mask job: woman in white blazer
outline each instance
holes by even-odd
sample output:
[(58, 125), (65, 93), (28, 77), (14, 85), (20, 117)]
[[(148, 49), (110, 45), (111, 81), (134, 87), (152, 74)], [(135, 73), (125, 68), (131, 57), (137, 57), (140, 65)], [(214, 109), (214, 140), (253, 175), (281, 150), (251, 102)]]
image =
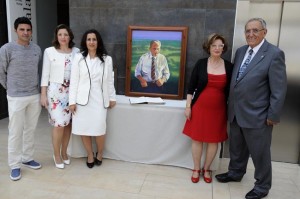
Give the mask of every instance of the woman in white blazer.
[(63, 169), (65, 164), (70, 164), (70, 160), (67, 155), (67, 149), (71, 132), (71, 114), (69, 110), (69, 88), (71, 71), (73, 59), (80, 49), (74, 47), (74, 41), (73, 43), (74, 36), (71, 30), (68, 26), (62, 24), (56, 27), (54, 35), (53, 46), (45, 49), (43, 60), (43, 67), (41, 85), (41, 105), (47, 109), (49, 114), (49, 123), (53, 126), (52, 135), (52, 141), (54, 153), (53, 154), (54, 163), (57, 168)]
[[(102, 164), (102, 155), (104, 144), (104, 136), (106, 132), (106, 120), (107, 108), (111, 108), (115, 106), (116, 102), (116, 95), (114, 85), (112, 58), (107, 55), (101, 36), (97, 30), (92, 29), (85, 32), (81, 41), (81, 54), (77, 54), (74, 63), (74, 67), (71, 74), (70, 95), (70, 110), (73, 114), (72, 118), (72, 133), (76, 135), (80, 135), (87, 153), (87, 159), (86, 164), (88, 168), (92, 168), (95, 164), (99, 166)], [(95, 137), (97, 147), (97, 151), (94, 158), (94, 155), (92, 145), (92, 136)]]

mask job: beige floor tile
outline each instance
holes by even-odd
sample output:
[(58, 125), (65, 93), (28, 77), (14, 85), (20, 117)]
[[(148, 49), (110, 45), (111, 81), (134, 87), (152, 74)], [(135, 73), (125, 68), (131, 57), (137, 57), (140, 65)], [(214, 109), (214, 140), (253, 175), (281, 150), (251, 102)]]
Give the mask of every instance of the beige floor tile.
[(298, 188), (299, 192), (300, 190), (300, 171), (298, 171), (295, 175), (291, 177), (291, 180), (295, 183)]
[(100, 166), (104, 169), (108, 169), (112, 170), (117, 169), (115, 170), (129, 171), (133, 172), (134, 170), (136, 173), (136, 167), (137, 163), (128, 162), (115, 160), (105, 159), (103, 160), (103, 164)]
[[(246, 174), (241, 182), (233, 183), (218, 183), (214, 177), (212, 184), (206, 184), (201, 177), (200, 183), (194, 184), (190, 182), (191, 171), (188, 169), (169, 166), (141, 164), (107, 159), (103, 159), (103, 164), (99, 167), (95, 166), (92, 170), (87, 168), (85, 158), (71, 158), (71, 165), (67, 165), (63, 170), (55, 168), (52, 156), (53, 153), (51, 139), (51, 127), (48, 122), (47, 113), (43, 110), (39, 120), (35, 135), (35, 160), (41, 162), (43, 167), (39, 170), (32, 170), (28, 168), (22, 168), (22, 179), (15, 182), (11, 181), (9, 177), (10, 170), (7, 164), (7, 154), (8, 118), (0, 120), (0, 199), (34, 199), (38, 198), (49, 199), (61, 199), (70, 198), (75, 199), (79, 198), (100, 199), (183, 199), (239, 199), (244, 198), (245, 194), (254, 187), (254, 167), (250, 158)], [(300, 169), (299, 165), (279, 162), (273, 162), (273, 185), (269, 194), (265, 199), (296, 199), (300, 198)], [(229, 158), (222, 158), (219, 162), (218, 169), (212, 173), (214, 175), (228, 171)]]
[(134, 194), (118, 191), (107, 190), (99, 188), (84, 186), (75, 186), (71, 185), (63, 192), (60, 198), (63, 199), (67, 198), (78, 199), (88, 198), (89, 199), (156, 199), (155, 197), (149, 196), (144, 196), (140, 194)]
[(54, 199), (59, 198), (61, 192), (66, 188), (60, 185), (60, 183), (47, 181), (38, 181), (31, 179), (27, 178), (23, 176), (21, 180), (17, 181), (12, 181), (8, 178), (7, 177), (8, 181), (5, 184), (5, 186), (2, 185), (0, 189), (0, 194), (1, 198), (6, 199), (18, 199), (29, 198), (27, 199), (36, 198)]
[(288, 179), (286, 178), (275, 178), (274, 180), (273, 178), (272, 186), (272, 190), (275, 189), (281, 191), (279, 190), (286, 191), (295, 192), (299, 191), (299, 190), (296, 184), (289, 178)]
[(68, 183), (72, 185), (80, 186), (95, 187), (105, 189), (121, 191), (132, 193), (138, 193), (144, 181), (146, 174), (138, 173), (134, 173), (131, 171), (114, 170), (105, 168), (105, 164), (109, 164), (110, 160), (106, 160), (104, 159), (103, 163), (100, 167), (96, 166), (91, 169), (87, 168), (85, 164), (85, 160), (80, 161), (76, 160), (71, 164), (75, 166), (70, 167), (61, 180), (64, 183)]
[(227, 183), (220, 183), (213, 179), (213, 189), (212, 191), (213, 195), (213, 199), (230, 199), (230, 197), (229, 184)]
[[(62, 193), (67, 187), (67, 185), (63, 186), (62, 185), (59, 181), (55, 182), (51, 181), (47, 181), (43, 180), (37, 181), (29, 179), (27, 183), (30, 184), (30, 188), (28, 189), (27, 190), (28, 194), (28, 198), (34, 198), (53, 199), (58, 199)], [(24, 180), (26, 179), (22, 179), (22, 181)]]
[(162, 165), (153, 165), (141, 164), (137, 164), (136, 167), (135, 171), (149, 174), (155, 174), (159, 175), (175, 177), (179, 177), (184, 179), (189, 178), (192, 173), (190, 169), (183, 168), (177, 167), (173, 167)]
[(294, 191), (283, 190), (279, 190), (272, 188), (267, 197), (265, 198), (268, 199), (299, 199), (300, 197), (300, 191), (292, 192)]
[(244, 185), (240, 183), (229, 183), (230, 199), (244, 199), (246, 194), (253, 188), (253, 185)]
[(146, 175), (147, 174), (137, 173), (127, 172), (115, 170), (116, 171), (106, 170), (101, 170), (101, 172), (99, 172), (94, 176), (95, 182), (90, 185), (106, 189), (122, 191), (130, 193), (139, 193), (141, 188), (142, 188)]
[(200, 182), (195, 184), (190, 181), (190, 179), (185, 179), (173, 177), (156, 175), (152, 174), (149, 174), (146, 179), (141, 190), (141, 194), (148, 195), (160, 197), (176, 199), (197, 199), (201, 198), (210, 199), (212, 198), (212, 185), (201, 181)]
[(22, 180), (14, 182), (13, 182), (10, 180), (8, 175), (0, 175), (0, 194), (1, 198), (6, 199), (16, 199), (23, 198), (25, 199), (29, 198), (28, 195), (28, 190), (29, 186), (25, 183), (29, 181), (25, 179), (21, 181)]

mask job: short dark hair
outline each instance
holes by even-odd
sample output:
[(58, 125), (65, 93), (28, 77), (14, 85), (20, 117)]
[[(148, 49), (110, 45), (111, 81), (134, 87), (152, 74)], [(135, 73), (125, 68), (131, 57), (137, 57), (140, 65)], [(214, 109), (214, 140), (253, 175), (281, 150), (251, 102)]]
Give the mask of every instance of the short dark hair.
[(53, 46), (57, 49), (61, 48), (60, 47), (60, 44), (59, 44), (57, 35), (59, 30), (62, 29), (66, 29), (69, 35), (70, 39), (68, 46), (70, 48), (74, 47), (75, 43), (73, 42), (74, 36), (73, 32), (72, 31), (68, 26), (64, 24), (61, 24), (57, 26), (54, 32), (54, 37), (52, 43)]
[(14, 23), (14, 28), (16, 31), (20, 23), (21, 24), (26, 24), (30, 25), (30, 26), (32, 30), (32, 24), (30, 20), (28, 19), (30, 18), (24, 17), (20, 17), (16, 19)]
[(88, 49), (86, 43), (88, 33), (89, 34), (94, 33), (96, 36), (97, 41), (97, 45), (96, 54), (99, 59), (103, 62), (104, 62), (104, 56), (107, 55), (107, 52), (104, 45), (102, 38), (100, 34), (97, 30), (93, 29), (89, 29), (91, 30), (87, 30), (83, 35), (81, 41), (81, 45), (80, 49), (82, 53), (82, 54), (85, 58), (88, 54)]
[(224, 45), (223, 49), (222, 54), (226, 52), (228, 48), (228, 45), (226, 39), (222, 35), (215, 33), (211, 34), (210, 34), (207, 39), (203, 44), (203, 46), (202, 46), (205, 51), (209, 54), (210, 54), (210, 48), (212, 44), (215, 40), (219, 40), (218, 39), (222, 41)]

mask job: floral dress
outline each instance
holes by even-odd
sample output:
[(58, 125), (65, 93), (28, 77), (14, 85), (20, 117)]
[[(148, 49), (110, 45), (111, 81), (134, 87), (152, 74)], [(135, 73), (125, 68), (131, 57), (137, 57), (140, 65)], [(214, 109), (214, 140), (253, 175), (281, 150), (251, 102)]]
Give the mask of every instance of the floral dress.
[(61, 52), (60, 56), (65, 56), (64, 73), (64, 81), (61, 85), (60, 83), (50, 82), (50, 83), (47, 89), (47, 93), (49, 106), (48, 107), (49, 119), (49, 123), (54, 126), (57, 127), (62, 127), (66, 126), (70, 123), (71, 117), (71, 113), (69, 110), (69, 87), (70, 83), (71, 67), (71, 58), (72, 54), (62, 54)]

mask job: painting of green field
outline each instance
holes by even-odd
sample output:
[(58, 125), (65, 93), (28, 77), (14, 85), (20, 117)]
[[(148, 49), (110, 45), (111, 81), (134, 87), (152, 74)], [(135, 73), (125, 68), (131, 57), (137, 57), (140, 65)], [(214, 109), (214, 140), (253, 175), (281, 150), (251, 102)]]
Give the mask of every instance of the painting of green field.
[[(160, 53), (164, 55), (167, 59), (170, 72), (170, 77), (166, 83), (164, 85), (165, 94), (178, 94), (178, 89), (180, 73), (180, 65), (181, 45), (181, 41), (177, 40), (160, 40), (161, 42), (161, 46)], [(132, 46), (131, 69), (131, 91), (135, 91), (136, 90), (140, 83), (139, 82), (135, 76), (135, 69), (140, 57), (145, 53), (149, 51), (150, 40), (133, 40), (132, 42)]]

